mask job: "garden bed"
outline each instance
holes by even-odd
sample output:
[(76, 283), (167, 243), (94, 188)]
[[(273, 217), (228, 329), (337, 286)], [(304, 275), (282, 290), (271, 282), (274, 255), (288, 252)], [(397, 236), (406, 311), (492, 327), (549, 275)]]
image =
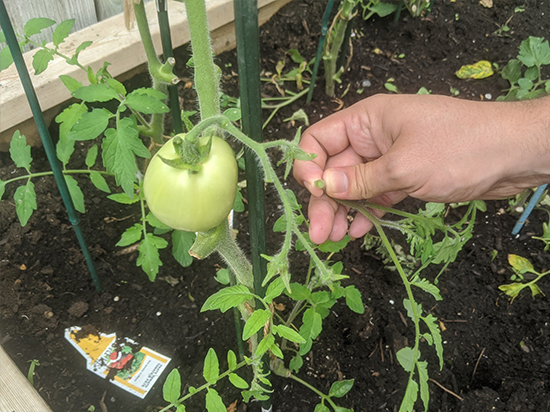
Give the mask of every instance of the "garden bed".
[[(33, 384), (55, 412), (87, 410), (90, 405), (109, 412), (156, 411), (163, 407), (161, 380), (143, 401), (86, 371), (84, 360), (63, 337), (66, 327), (91, 325), (103, 332), (126, 336), (173, 359), (166, 371), (176, 366), (186, 382), (196, 386), (202, 382), (202, 360), (211, 346), (220, 354), (237, 346), (231, 312), (199, 312), (206, 298), (220, 287), (212, 275), (223, 263), (214, 256), (183, 270), (164, 250), (162, 272), (153, 284), (135, 264), (137, 251), (114, 247), (122, 232), (139, 218), (139, 209), (115, 204), (84, 181), (87, 212), (80, 219), (103, 285), (103, 293), (96, 293), (53, 179), (43, 178), (35, 181), (39, 208), (24, 229), (19, 226), (12, 199), (14, 188), (9, 185), (0, 208), (0, 343), (26, 375), (31, 358), (40, 360)], [(550, 270), (550, 256), (543, 251), (543, 244), (530, 236), (542, 234), (542, 223), (549, 218), (545, 211), (535, 211), (518, 237), (510, 235), (518, 216), (510, 213), (507, 201), (488, 202), (487, 212), (478, 214), (474, 236), (438, 281), (444, 301), (422, 300), (425, 309), (441, 320), (445, 363), (442, 371), (437, 371), (435, 354), (425, 350), (430, 366), (430, 411), (541, 411), (550, 409), (550, 337), (548, 297), (523, 294), (512, 303), (498, 289), (512, 274), (506, 258), (511, 253), (529, 258), (538, 270)], [(390, 77), (401, 92), (416, 93), (421, 86), (435, 93), (449, 95), (451, 87), (459, 91), (457, 98), (476, 100), (496, 99), (508, 85), (498, 74), (483, 80), (461, 81), (454, 74), (460, 66), (485, 59), (503, 66), (517, 54), (519, 44), (529, 36), (550, 37), (550, 6), (543, 0), (521, 2), (504, 0), (487, 9), (476, 2), (436, 1), (431, 14), (419, 20), (406, 15), (396, 24), (390, 18), (373, 18), (365, 22), (356, 19), (351, 64), (337, 90), (337, 101), (325, 97), (321, 78), (310, 106), (302, 100), (283, 110), (266, 128), (264, 138), (293, 138), (296, 128), (283, 120), (302, 107), (312, 123), (369, 95), (385, 91), (384, 85)], [(355, 379), (354, 388), (340, 403), (357, 411), (396, 411), (403, 396), (407, 376), (395, 359), (395, 353), (414, 333), (401, 304), (405, 294), (397, 274), (386, 269), (375, 253), (364, 251), (358, 239), (331, 259), (341, 261), (349, 278), (344, 284), (354, 284), (361, 292), (367, 309), (362, 316), (351, 312), (341, 302), (335, 305), (299, 376), (326, 392), (335, 379)], [(315, 0), (294, 0), (261, 28), (261, 51), (263, 72), (275, 72), (276, 62), (286, 57), (288, 67), (294, 65), (285, 53), (296, 48), (308, 61), (315, 55), (324, 5)], [(297, 383), (274, 377), (274, 412), (310, 412), (318, 401), (316, 395)], [(216, 59), (223, 71), (223, 89), (228, 95), (238, 96), (235, 52), (226, 52)], [(243, 405), (238, 392), (224, 383), (216, 385), (227, 406), (237, 401), (237, 411), (259, 411), (259, 404)], [(267, 190), (268, 227), (279, 217), (275, 194)], [(235, 226), (246, 249), (247, 227), (246, 212), (237, 215)], [(0, 177), (6, 179), (15, 169), (6, 153), (0, 153)], [(49, 168), (41, 149), (33, 149), (34, 170)], [(187, 48), (177, 50), (179, 76), (190, 77), (183, 66)], [(290, 179), (288, 183), (303, 204), (307, 201), (307, 193)], [(181, 90), (186, 109), (194, 109), (191, 92), (182, 85)], [(299, 256), (293, 264), (293, 276), (300, 278), (303, 273)], [(199, 399), (188, 405), (189, 412), (205, 410)], [(274, 95), (277, 90), (266, 83), (265, 94)], [(513, 15), (507, 32), (497, 32)], [(415, 203), (406, 202), (398, 207), (418, 208)], [(540, 285), (543, 291), (550, 290), (546, 279)], [(277, 236), (268, 243), (277, 249)], [(525, 4), (523, 13), (513, 10)]]

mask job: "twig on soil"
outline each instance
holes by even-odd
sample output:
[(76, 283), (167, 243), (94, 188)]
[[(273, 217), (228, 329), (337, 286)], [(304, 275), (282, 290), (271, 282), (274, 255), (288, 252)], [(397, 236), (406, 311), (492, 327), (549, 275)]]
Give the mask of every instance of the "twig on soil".
[(480, 360), (484, 353), (486, 348), (484, 347), (481, 352), (477, 360), (472, 374), (471, 381), (472, 383), (474, 378), (474, 377), (478, 367)]
[(429, 378), (429, 382), (430, 381), (434, 383), (443, 390), (448, 393), (452, 395), (461, 401), (464, 399), (452, 391), (448, 389), (438, 382), (432, 378)]

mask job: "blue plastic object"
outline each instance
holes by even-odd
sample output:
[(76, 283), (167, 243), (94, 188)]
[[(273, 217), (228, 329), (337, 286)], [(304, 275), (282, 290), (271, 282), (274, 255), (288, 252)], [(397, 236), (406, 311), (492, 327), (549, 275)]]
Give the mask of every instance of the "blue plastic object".
[(527, 220), (532, 211), (542, 196), (544, 192), (548, 185), (545, 184), (538, 187), (533, 195), (512, 231), (512, 235), (517, 235)]

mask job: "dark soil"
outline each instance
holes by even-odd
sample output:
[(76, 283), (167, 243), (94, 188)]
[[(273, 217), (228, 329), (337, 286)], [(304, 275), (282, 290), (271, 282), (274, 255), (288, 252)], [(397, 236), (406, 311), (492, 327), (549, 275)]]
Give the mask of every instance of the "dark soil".
[[(110, 412), (151, 411), (162, 409), (162, 377), (144, 401), (136, 398), (86, 370), (84, 360), (62, 337), (65, 327), (90, 325), (106, 333), (115, 332), (173, 358), (166, 372), (177, 366), (185, 382), (196, 386), (202, 383), (202, 360), (211, 346), (221, 355), (237, 346), (231, 313), (199, 312), (206, 298), (220, 287), (212, 275), (223, 263), (215, 256), (183, 270), (165, 250), (162, 255), (164, 264), (154, 284), (136, 265), (137, 252), (114, 247), (122, 232), (138, 220), (139, 209), (113, 203), (83, 180), (87, 211), (80, 220), (104, 289), (97, 294), (52, 178), (36, 179), (39, 209), (23, 229), (16, 218), (12, 196), (15, 188), (9, 186), (0, 207), (0, 342), (26, 375), (31, 358), (40, 360), (33, 384), (55, 412), (84, 411), (91, 405)], [(512, 303), (498, 289), (512, 274), (506, 255), (513, 253), (529, 258), (540, 271), (550, 269), (550, 257), (532, 236), (542, 234), (542, 224), (549, 216), (543, 211), (535, 211), (518, 238), (510, 234), (518, 217), (509, 212), (507, 201), (489, 202), (487, 212), (478, 215), (474, 236), (440, 279), (443, 302), (422, 298), (423, 308), (439, 318), (444, 340), (444, 368), (439, 372), (434, 351), (426, 346), (423, 351), (430, 364), (430, 411), (550, 411), (550, 306), (548, 297), (523, 294)], [(405, 16), (397, 24), (390, 18), (355, 19), (352, 61), (334, 100), (325, 97), (321, 77), (310, 106), (302, 100), (281, 111), (265, 130), (265, 138), (293, 138), (296, 128), (289, 122), (281, 121), (303, 107), (312, 123), (369, 95), (385, 91), (384, 84), (390, 77), (401, 92), (416, 93), (420, 87), (449, 96), (451, 86), (461, 92), (457, 98), (477, 100), (495, 99), (508, 84), (497, 75), (478, 81), (457, 80), (454, 73), (461, 65), (486, 59), (502, 67), (517, 54), (519, 43), (529, 36), (550, 35), (550, 6), (546, 0), (499, 0), (489, 9), (474, 1), (437, 1), (430, 15), (417, 19)], [(397, 274), (386, 269), (374, 253), (364, 251), (358, 239), (331, 259), (343, 262), (344, 272), (362, 293), (367, 310), (360, 316), (337, 302), (299, 376), (325, 392), (336, 379), (355, 379), (354, 388), (340, 403), (357, 411), (398, 411), (407, 376), (395, 359), (395, 350), (414, 334), (401, 303), (406, 294)], [(261, 28), (263, 74), (274, 73), (277, 61), (286, 58), (287, 68), (294, 65), (285, 53), (294, 47), (308, 60), (314, 57), (325, 3), (317, 0), (294, 0)], [(274, 412), (312, 412), (319, 398), (303, 386), (274, 376)], [(224, 92), (238, 96), (235, 53), (229, 51), (216, 59), (223, 71)], [(242, 405), (239, 393), (223, 382), (217, 386), (227, 406), (238, 399), (238, 410), (259, 411), (259, 404)], [(0, 154), (0, 178), (5, 179), (17, 173), (6, 152)], [(247, 212), (236, 216), (240, 240), (247, 249)], [(276, 197), (268, 190), (267, 206), (268, 225), (277, 218)], [(41, 149), (33, 149), (34, 170), (49, 169)], [(294, 182), (288, 182), (303, 203), (308, 195)], [(181, 88), (186, 108), (194, 108), (188, 89)], [(188, 405), (189, 412), (205, 410), (199, 399)], [(495, 32), (510, 19), (510, 31), (501, 36)], [(296, 259), (294, 278), (301, 278), (300, 261)], [(180, 62), (186, 62), (185, 48), (176, 52)], [(83, 166), (83, 157), (75, 155), (74, 168)], [(272, 96), (278, 92), (266, 83), (265, 94)], [(277, 249), (278, 237), (269, 238), (270, 248)], [(179, 76), (191, 77), (181, 64)], [(540, 284), (542, 290), (550, 290), (546, 278)], [(525, 12), (514, 13), (515, 7), (525, 5)]]

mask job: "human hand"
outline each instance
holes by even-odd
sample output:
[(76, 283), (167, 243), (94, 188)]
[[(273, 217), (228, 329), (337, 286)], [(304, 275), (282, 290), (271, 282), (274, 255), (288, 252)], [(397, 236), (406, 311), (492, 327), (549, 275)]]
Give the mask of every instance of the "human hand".
[[(548, 122), (550, 99), (540, 99), (536, 102), (476, 102), (435, 95), (378, 95), (366, 99), (313, 125), (304, 132), (300, 145), (304, 151), (318, 155), (313, 161), (296, 161), (294, 165), (294, 177), (309, 190), (312, 195), (309, 203), (310, 237), (314, 243), (321, 243), (328, 239), (337, 241), (346, 234), (348, 227), (348, 209), (331, 199), (364, 199), (386, 206), (392, 206), (408, 195), (425, 201), (436, 202), (456, 202), (477, 199), (495, 199), (514, 195), (526, 188), (536, 186), (550, 176), (550, 128)], [(362, 215), (357, 215), (348, 229), (351, 237), (361, 237), (373, 227), (372, 223)], [(318, 179), (325, 182), (325, 192), (314, 184)]]

